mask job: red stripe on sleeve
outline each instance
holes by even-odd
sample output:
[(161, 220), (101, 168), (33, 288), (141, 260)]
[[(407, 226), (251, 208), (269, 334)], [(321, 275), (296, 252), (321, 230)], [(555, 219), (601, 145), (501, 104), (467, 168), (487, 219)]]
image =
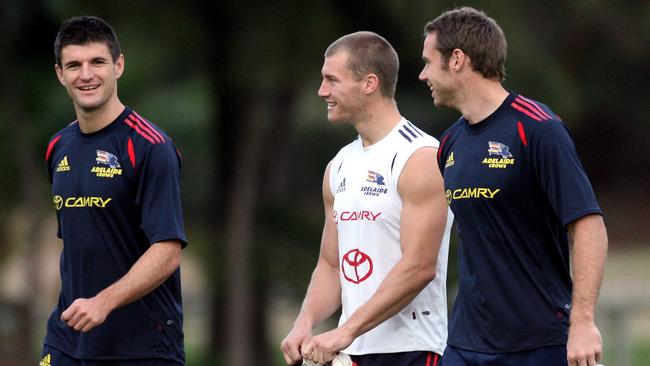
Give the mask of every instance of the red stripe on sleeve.
[(427, 353), (426, 366), (431, 366), (432, 357), (432, 353), (430, 352)]
[(437, 160), (440, 160), (441, 155), (443, 147), (449, 136), (449, 134), (448, 134), (444, 136), (441, 143), (440, 143), (437, 154)]
[(514, 102), (527, 109), (531, 112), (536, 115), (543, 120), (546, 120), (545, 116), (534, 108), (531, 104), (518, 97), (519, 98), (516, 98)]
[(440, 356), (437, 354), (435, 354), (434, 357), (434, 361), (432, 366), (438, 366), (439, 360), (440, 360)]
[(519, 103), (522, 106), (528, 109), (528, 110), (536, 115), (543, 120), (549, 119), (544, 116), (544, 114), (539, 112), (532, 104), (526, 101), (519, 97), (515, 98), (515, 103)]
[(127, 117), (128, 120), (138, 127), (140, 131), (150, 137), (154, 142), (154, 143), (158, 143), (162, 142), (157, 137), (147, 126), (142, 123), (141, 122), (135, 115), (132, 114)]
[(49, 142), (46, 152), (45, 159), (45, 161), (48, 161), (55, 144), (58, 142), (61, 137), (61, 135), (59, 135)]
[(527, 102), (534, 108), (541, 113), (548, 119), (553, 119), (553, 117), (551, 116), (546, 112), (534, 101), (520, 95), (518, 97)]
[(164, 142), (165, 139), (164, 138), (153, 126), (138, 114), (134, 111), (133, 114), (135, 114), (144, 125), (148, 126), (151, 131), (157, 136), (160, 141), (160, 142)]
[(134, 148), (131, 138), (129, 138), (127, 144), (127, 148), (130, 161), (134, 169), (136, 166), (136, 160)]
[(143, 137), (145, 138), (153, 144), (157, 143), (149, 136), (142, 131), (141, 130), (138, 125), (137, 125), (133, 122), (127, 118), (123, 120), (125, 121), (124, 122), (131, 127), (139, 134)]
[(527, 141), (524, 128), (522, 122), (520, 121), (518, 121), (517, 125), (519, 136), (524, 146), (527, 146)]
[(542, 119), (528, 110), (514, 102), (510, 104), (512, 105), (511, 106), (516, 109), (532, 118), (540, 122), (542, 121)]

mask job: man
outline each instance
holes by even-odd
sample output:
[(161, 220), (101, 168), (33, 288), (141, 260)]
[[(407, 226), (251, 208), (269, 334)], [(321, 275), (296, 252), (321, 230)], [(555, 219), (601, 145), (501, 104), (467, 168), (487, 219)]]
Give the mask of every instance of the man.
[(117, 81), (123, 73), (125, 60), (112, 27), (100, 18), (83, 16), (67, 20), (59, 30), (54, 46), (57, 76), (72, 100), (77, 120), (52, 136), (47, 148), (46, 157), (58, 222), (58, 236), (64, 240), (60, 266), (62, 286), (58, 303), (48, 322), (41, 365), (125, 365), (176, 366), (184, 364), (180, 278), (179, 266), (182, 247), (186, 246), (179, 190), (180, 157), (170, 139), (157, 127), (120, 102), (117, 93)]
[[(607, 237), (601, 213), (591, 186), (577, 155), (570, 133), (557, 115), (544, 105), (513, 92), (506, 91), (501, 84), (505, 75), (506, 41), (502, 31), (495, 21), (476, 9), (465, 7), (446, 12), (425, 26), (425, 38), (422, 56), (425, 64), (419, 78), (429, 86), (435, 105), (451, 107), (461, 112), (463, 117), (442, 134), (438, 163), (443, 174), (447, 199), (456, 218), (460, 242), (460, 285), (450, 322), (448, 346), (443, 360), (444, 366), (471, 365), (593, 365), (601, 358), (601, 337), (593, 319), (606, 257)], [(572, 235), (573, 243), (569, 248), (567, 232)], [(569, 249), (573, 253), (570, 267)]]
[[(281, 345), (287, 363), (292, 364), (304, 359), (320, 363), (328, 362), (340, 351), (348, 353), (357, 366), (406, 365), (436, 365), (445, 345), (446, 333), (446, 299), (445, 282), (450, 225), (440, 176), (435, 162), (438, 143), (400, 115), (394, 99), (399, 64), (396, 52), (385, 39), (372, 32), (358, 32), (341, 37), (326, 49), (322, 73), (323, 81), (317, 94), (326, 100), (328, 120), (332, 123), (351, 123), (360, 136), (342, 149), (326, 167), (323, 182), (325, 221), (319, 257), (300, 313), (293, 328)], [(339, 327), (312, 338), (312, 329), (336, 311), (342, 305)]]

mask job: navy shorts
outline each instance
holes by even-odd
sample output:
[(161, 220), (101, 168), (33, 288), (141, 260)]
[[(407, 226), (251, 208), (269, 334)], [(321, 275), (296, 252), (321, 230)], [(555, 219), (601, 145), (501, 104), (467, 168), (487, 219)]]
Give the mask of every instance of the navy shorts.
[(55, 348), (45, 345), (38, 366), (183, 366), (183, 364), (176, 361), (164, 359), (141, 359), (119, 360), (85, 360), (74, 358)]
[(440, 356), (434, 353), (425, 351), (415, 351), (411, 352), (387, 353), (383, 354), (353, 355), (350, 356), (353, 362), (353, 366), (424, 366), (439, 366)]
[(515, 366), (528, 365), (533, 366), (540, 365), (567, 366), (567, 355), (566, 346), (555, 346), (543, 347), (531, 350), (511, 353), (503, 353), (491, 354), (464, 350), (453, 346), (448, 345), (444, 352), (443, 358), (441, 364), (443, 366)]

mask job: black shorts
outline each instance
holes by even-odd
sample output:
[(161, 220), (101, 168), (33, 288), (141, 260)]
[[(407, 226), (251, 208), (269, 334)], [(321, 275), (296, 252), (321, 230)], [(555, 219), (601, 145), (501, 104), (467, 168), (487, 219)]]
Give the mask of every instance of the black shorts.
[(45, 345), (41, 357), (37, 366), (183, 366), (183, 364), (173, 360), (152, 358), (153, 359), (138, 359), (116, 360), (87, 360), (74, 358), (55, 348)]
[(350, 356), (353, 362), (353, 366), (434, 366), (438, 366), (441, 356), (435, 353), (426, 351), (414, 351), (410, 352), (389, 353), (381, 354), (371, 354), (358, 356), (354, 355)]

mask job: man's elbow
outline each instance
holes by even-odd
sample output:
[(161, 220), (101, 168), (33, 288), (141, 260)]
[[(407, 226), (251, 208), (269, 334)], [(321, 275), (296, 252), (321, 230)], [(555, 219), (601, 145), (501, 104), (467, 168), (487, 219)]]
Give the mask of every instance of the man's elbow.
[(164, 263), (163, 270), (168, 276), (175, 272), (180, 266), (181, 262), (181, 255), (182, 251), (181, 246), (174, 243), (169, 243), (160, 249), (165, 251), (161, 253), (165, 258), (163, 262)]
[(416, 278), (417, 278), (416, 282), (422, 287), (426, 286), (429, 283), (435, 279), (436, 275), (436, 263), (429, 261), (423, 261), (418, 266)]
[(177, 270), (180, 266), (181, 262), (181, 253), (180, 251), (176, 253), (173, 254), (168, 263), (169, 272), (172, 273)]

